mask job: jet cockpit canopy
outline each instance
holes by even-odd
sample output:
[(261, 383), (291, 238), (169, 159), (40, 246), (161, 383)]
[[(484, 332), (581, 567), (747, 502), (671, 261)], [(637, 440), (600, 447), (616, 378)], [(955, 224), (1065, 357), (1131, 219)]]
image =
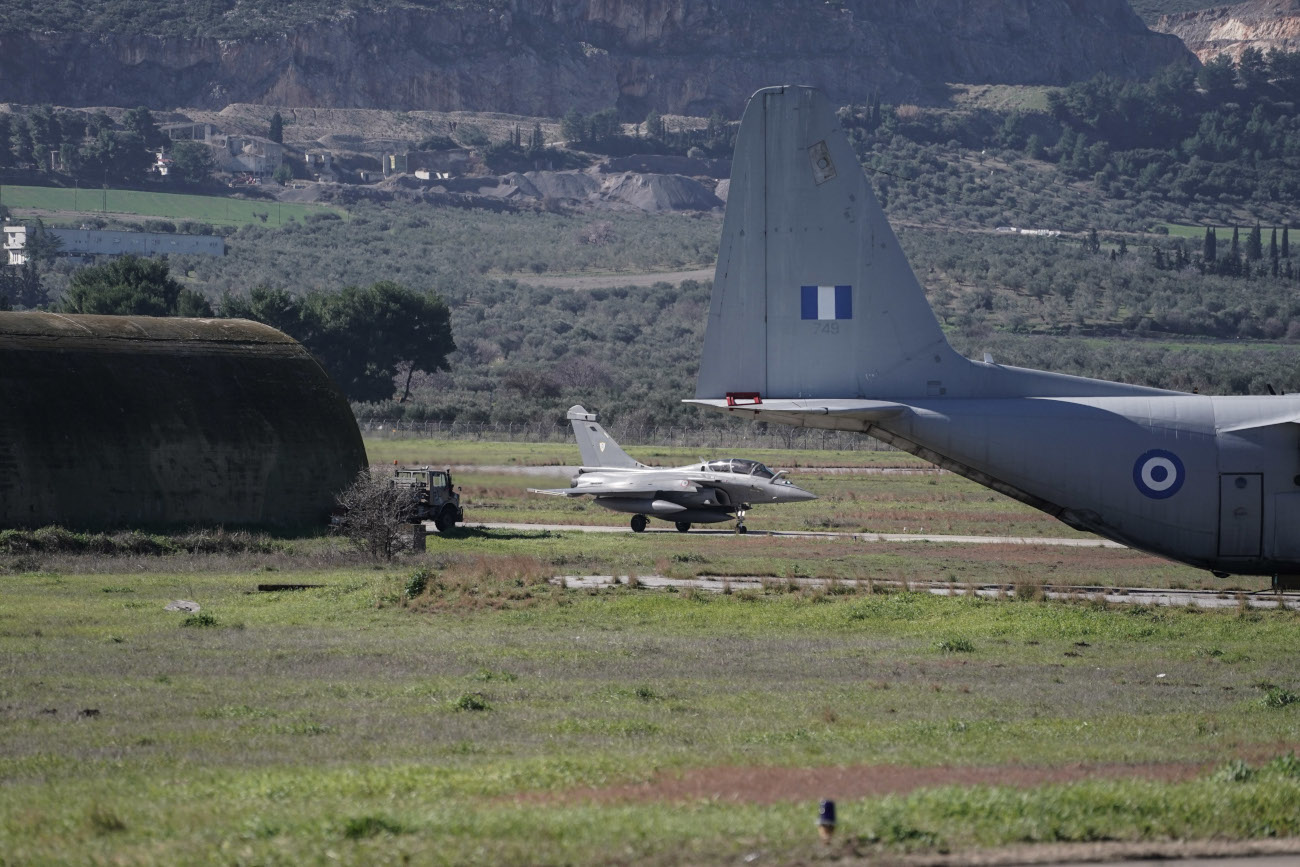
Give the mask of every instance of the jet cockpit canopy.
[(725, 459), (708, 462), (703, 468), (710, 472), (723, 473), (731, 473), (745, 475), (753, 475), (759, 478), (770, 479), (775, 478), (775, 473), (764, 465), (756, 461), (745, 459)]

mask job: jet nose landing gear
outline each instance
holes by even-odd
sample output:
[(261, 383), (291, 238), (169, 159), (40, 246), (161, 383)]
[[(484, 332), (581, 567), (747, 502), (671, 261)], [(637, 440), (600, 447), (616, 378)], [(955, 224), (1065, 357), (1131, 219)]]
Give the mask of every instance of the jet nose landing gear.
[(648, 519), (643, 515), (635, 515), (631, 518), (630, 525), (633, 532), (640, 533), (644, 531), (648, 523)]
[(745, 505), (737, 510), (736, 514), (737, 518), (736, 533), (741, 534), (747, 534), (747, 528), (744, 522), (748, 504)]

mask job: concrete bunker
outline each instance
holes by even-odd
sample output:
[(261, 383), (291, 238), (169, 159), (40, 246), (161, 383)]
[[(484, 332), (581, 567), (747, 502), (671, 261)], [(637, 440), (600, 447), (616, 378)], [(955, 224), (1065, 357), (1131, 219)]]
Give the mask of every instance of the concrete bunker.
[(271, 327), (245, 320), (191, 319), (2, 312), (0, 316), (0, 529), (56, 524), (75, 529), (145, 528), (174, 529), (211, 525), (287, 529), (326, 525), (335, 493), (346, 487), (367, 463), (363, 443), (347, 401), (305, 347)]

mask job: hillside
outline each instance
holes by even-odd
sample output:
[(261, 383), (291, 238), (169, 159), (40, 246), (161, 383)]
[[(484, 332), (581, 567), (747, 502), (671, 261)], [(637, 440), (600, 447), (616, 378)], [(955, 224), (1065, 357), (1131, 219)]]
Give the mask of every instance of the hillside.
[(1248, 47), (1264, 51), (1300, 51), (1300, 0), (1251, 0), (1249, 2), (1163, 16), (1152, 28), (1179, 37), (1203, 63), (1222, 53), (1237, 59)]
[(1007, 0), (585, 0), (429, 0), (419, 3), (278, 4), (265, 0), (178, 5), (146, 0), (126, 4), (104, 0), (47, 4), (8, 2), (0, 39), (0, 100), (27, 104), (184, 106), (219, 108), (233, 101), (293, 106), (498, 111), (556, 117), (575, 107), (586, 112), (615, 104), (626, 119), (640, 119), (651, 109), (666, 113), (735, 115), (755, 88), (782, 81), (819, 85), (840, 103), (865, 100), (875, 92), (894, 100), (942, 100), (944, 83), (1064, 84), (1104, 72), (1121, 77), (1140, 77), (1190, 56), (1176, 38), (1148, 31), (1126, 1), (1020, 3)]

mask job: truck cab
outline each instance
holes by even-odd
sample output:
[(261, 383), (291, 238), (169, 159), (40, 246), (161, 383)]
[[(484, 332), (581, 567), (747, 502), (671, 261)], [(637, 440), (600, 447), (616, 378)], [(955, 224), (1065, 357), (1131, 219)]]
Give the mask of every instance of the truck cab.
[(438, 470), (426, 467), (396, 467), (390, 484), (396, 487), (408, 489), (410, 493), (408, 520), (412, 523), (434, 522), (439, 532), (445, 532), (464, 520), (463, 511), (460, 504), (460, 495), (455, 490), (450, 469)]

